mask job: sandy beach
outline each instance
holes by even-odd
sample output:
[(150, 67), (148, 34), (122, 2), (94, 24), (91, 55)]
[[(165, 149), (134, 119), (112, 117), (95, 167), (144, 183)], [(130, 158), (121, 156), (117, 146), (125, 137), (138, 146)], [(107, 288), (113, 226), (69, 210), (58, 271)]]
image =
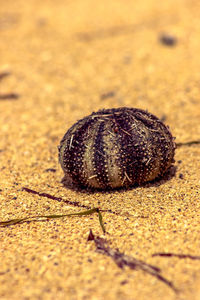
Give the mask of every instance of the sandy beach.
[[(134, 1), (48, 0), (44, 1), (34, 0), (6, 0), (0, 4), (0, 193), (0, 221), (30, 216), (74, 213), (97, 207), (101, 211), (106, 231), (104, 235), (97, 214), (51, 219), (40, 219), (0, 228), (0, 299), (5, 300), (91, 300), (157, 300), (200, 300), (200, 142), (200, 34), (200, 4), (198, 0)], [(62, 185), (63, 172), (58, 162), (58, 146), (67, 129), (80, 119), (102, 108), (113, 108), (124, 106), (145, 109), (162, 119), (169, 127), (178, 144), (174, 165), (164, 177), (142, 186), (110, 191), (92, 191)], [(94, 236), (88, 241), (90, 229)], [(120, 262), (115, 259), (120, 256)]]

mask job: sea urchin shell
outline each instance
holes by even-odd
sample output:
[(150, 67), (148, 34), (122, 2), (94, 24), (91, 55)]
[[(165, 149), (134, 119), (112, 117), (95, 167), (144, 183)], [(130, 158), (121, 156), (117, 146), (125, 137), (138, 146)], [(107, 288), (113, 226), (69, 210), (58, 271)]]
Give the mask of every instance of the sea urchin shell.
[(59, 148), (59, 159), (65, 175), (65, 179), (70, 180), (75, 184), (81, 186), (102, 189), (116, 188), (126, 186), (139, 185), (152, 180), (163, 175), (174, 161), (175, 144), (172, 136), (168, 128), (155, 116), (141, 109), (121, 107), (123, 108), (104, 109), (94, 113), (80, 120), (69, 129), (61, 141)]

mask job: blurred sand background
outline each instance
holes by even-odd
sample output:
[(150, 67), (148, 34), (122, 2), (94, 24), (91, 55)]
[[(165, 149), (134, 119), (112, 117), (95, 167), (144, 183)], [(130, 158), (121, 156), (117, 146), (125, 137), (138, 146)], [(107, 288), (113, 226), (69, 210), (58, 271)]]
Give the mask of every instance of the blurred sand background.
[[(102, 213), (107, 232), (105, 237), (110, 247), (161, 269), (161, 274), (178, 289), (180, 293), (175, 293), (168, 285), (143, 271), (119, 268), (111, 258), (97, 252), (94, 242), (86, 240), (90, 229), (97, 235), (103, 235), (96, 215), (26, 223), (0, 228), (0, 299), (6, 300), (61, 299), (133, 300), (152, 299), (156, 300), (191, 299), (200, 299), (200, 260), (195, 256), (200, 256), (200, 203), (199, 199), (200, 177), (200, 145), (181, 146), (176, 151), (175, 174), (147, 186), (103, 193), (83, 191), (64, 187), (61, 182), (63, 174), (57, 160), (57, 145), (67, 129), (79, 119), (98, 109), (125, 106), (145, 109), (163, 119), (169, 126), (178, 143), (200, 139), (200, 2), (196, 0), (169, 0), (165, 1), (147, 0), (124, 1), (60, 0), (29, 0), (1, 1), (0, 9), (0, 221), (31, 215), (74, 212), (83, 210), (68, 203), (75, 201), (81, 205), (114, 211)], [(60, 202), (37, 194), (27, 193), (23, 187), (62, 198)], [(192, 257), (152, 257), (157, 252), (184, 254)], [(160, 39), (163, 34), (172, 40), (172, 46)]]

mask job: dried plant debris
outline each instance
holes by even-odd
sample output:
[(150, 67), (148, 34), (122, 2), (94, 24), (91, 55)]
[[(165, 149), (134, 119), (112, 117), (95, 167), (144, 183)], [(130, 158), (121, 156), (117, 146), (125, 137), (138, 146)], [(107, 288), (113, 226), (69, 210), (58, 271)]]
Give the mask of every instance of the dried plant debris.
[(108, 242), (104, 239), (98, 236), (96, 238), (91, 230), (88, 237), (88, 241), (94, 241), (95, 243), (97, 252), (108, 256), (112, 258), (112, 260), (116, 263), (118, 267), (122, 269), (126, 266), (133, 270), (141, 270), (155, 277), (159, 280), (166, 284), (169, 287), (176, 293), (178, 293), (178, 289), (174, 286), (174, 284), (163, 276), (161, 274), (161, 269), (155, 266), (148, 264), (145, 262), (141, 260), (135, 258), (131, 256), (126, 255), (118, 250), (119, 249), (113, 249), (108, 246)]
[(78, 207), (87, 209), (91, 209), (90, 207), (79, 203), (80, 202), (65, 200), (67, 199), (62, 199), (61, 197), (57, 197), (52, 195), (48, 193), (39, 192), (32, 189), (26, 187), (22, 187), (22, 191), (25, 191), (29, 193), (35, 194), (41, 197), (45, 197), (51, 199), (51, 200), (55, 200), (59, 202), (64, 202), (70, 205), (72, 205)]
[[(64, 214), (58, 215), (39, 215), (29, 216), (21, 218), (18, 218), (0, 222), (0, 226), (6, 227), (5, 226), (13, 225), (26, 222), (42, 220), (46, 220), (54, 218), (59, 218), (73, 216), (80, 216), (89, 215), (94, 213), (98, 213), (99, 222), (102, 230), (105, 235), (106, 231), (104, 224), (103, 219), (101, 212), (107, 212), (116, 215), (122, 215), (117, 212), (110, 210), (112, 209), (107, 209), (101, 210), (98, 208), (92, 208), (90, 207), (75, 201), (70, 201), (66, 199), (60, 198), (62, 197), (57, 197), (48, 193), (41, 192), (31, 189), (27, 187), (22, 187), (21, 191), (25, 191), (29, 193), (37, 195), (41, 197), (45, 197), (49, 199), (58, 201), (59, 202), (64, 202), (70, 205), (77, 207), (86, 209), (87, 210), (81, 212)], [(136, 218), (148, 218), (148, 216), (142, 216), (136, 216)]]
[(98, 213), (99, 221), (100, 225), (102, 229), (103, 233), (105, 233), (105, 228), (103, 223), (103, 219), (101, 213), (98, 208), (94, 208), (92, 209), (80, 212), (74, 213), (63, 214), (57, 215), (51, 214), (53, 215), (39, 215), (29, 216), (21, 218), (11, 219), (6, 221), (2, 221), (0, 222), (0, 226), (4, 227), (12, 225), (20, 224), (25, 222), (36, 221), (47, 219), (47, 220), (73, 216), (81, 216), (90, 215), (94, 213)]
[(180, 143), (176, 143), (176, 147), (178, 148), (179, 147), (186, 146), (195, 145), (195, 144), (199, 145), (200, 144), (200, 140), (195, 140), (193, 141), (185, 142), (181, 143), (180, 141)]
[(96, 213), (98, 214), (99, 222), (103, 233), (106, 233), (105, 227), (103, 223), (103, 218), (101, 212), (98, 208), (91, 208), (87, 206), (81, 205), (81, 204), (77, 202), (73, 202), (66, 200), (61, 199), (63, 198), (57, 197), (56, 197), (47, 193), (41, 193), (31, 189), (24, 187), (21, 189), (29, 193), (35, 194), (39, 196), (46, 197), (50, 199), (60, 201), (58, 202), (63, 201), (74, 206), (77, 206), (81, 208), (85, 208), (88, 210), (72, 213), (62, 214), (58, 215), (54, 214), (48, 215), (38, 215), (28, 216), (21, 218), (16, 218), (5, 221), (0, 221), (0, 226), (3, 227), (19, 224), (26, 222), (44, 220), (54, 219), (66, 217), (77, 216), (81, 216), (90, 215)]
[(166, 46), (172, 47), (176, 45), (177, 43), (177, 38), (174, 36), (170, 34), (169, 34), (164, 33), (160, 35), (159, 39), (162, 44)]
[(113, 91), (109, 91), (109, 92), (101, 94), (100, 97), (101, 100), (103, 100), (114, 97), (115, 96), (115, 92)]
[(5, 94), (0, 94), (0, 100), (17, 100), (19, 98), (19, 94), (15, 93), (7, 93)]
[[(45, 220), (60, 218), (74, 216), (81, 216), (90, 215), (94, 213), (98, 213), (99, 222), (102, 230), (105, 235), (106, 231), (104, 224), (103, 219), (101, 212), (106, 212), (117, 215), (121, 215), (120, 214), (111, 210), (112, 209), (101, 210), (98, 208), (92, 208), (75, 201), (71, 201), (54, 196), (48, 193), (39, 192), (29, 188), (23, 186), (22, 191), (23, 191), (40, 196), (40, 197), (44, 197), (61, 202), (61, 201), (73, 206), (81, 208), (85, 208), (87, 210), (83, 211), (74, 213), (70, 213), (57, 215), (54, 214), (50, 215), (38, 215), (28, 216), (21, 218), (16, 218), (5, 221), (0, 221), (0, 227), (4, 227), (17, 224), (21, 224), (21, 223), (34, 221)], [(149, 218), (145, 216), (137, 216), (138, 219), (138, 217), (145, 218)]]
[(4, 79), (6, 77), (10, 75), (10, 72), (4, 71), (5, 72), (1, 72), (0, 75), (0, 81)]
[(176, 257), (181, 259), (185, 259), (188, 258), (194, 260), (200, 260), (200, 256), (195, 256), (188, 254), (183, 254), (169, 253), (171, 252), (167, 253), (162, 253), (163, 252), (159, 253), (155, 253), (151, 256), (153, 257), (157, 256), (164, 257)]
[[(39, 192), (35, 190), (26, 187), (22, 187), (22, 191), (25, 191), (29, 193), (35, 194), (41, 197), (45, 197), (49, 199), (58, 201), (59, 202), (63, 202), (76, 207), (84, 208), (89, 210), (92, 208), (88, 206), (80, 203), (81, 202), (74, 201), (70, 201), (66, 199), (60, 198), (62, 197), (57, 197), (48, 193)], [(107, 210), (101, 210), (101, 212), (107, 212), (116, 215), (123, 215), (110, 209), (105, 209)], [(148, 216), (140, 215), (142, 216), (136, 216), (136, 218), (148, 218)], [(131, 215), (129, 216), (133, 217), (135, 216)]]

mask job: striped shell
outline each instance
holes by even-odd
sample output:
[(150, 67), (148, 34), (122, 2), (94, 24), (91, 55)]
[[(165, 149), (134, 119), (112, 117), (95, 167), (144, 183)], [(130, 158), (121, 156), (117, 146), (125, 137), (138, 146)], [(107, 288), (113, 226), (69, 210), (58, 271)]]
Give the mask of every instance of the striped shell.
[(65, 175), (64, 179), (72, 181), (73, 183), (83, 187), (89, 187), (103, 189), (116, 188), (126, 186), (139, 185), (163, 175), (174, 161), (175, 144), (174, 139), (166, 126), (158, 118), (144, 110), (124, 107), (125, 108), (109, 109), (100, 110), (80, 120), (69, 129), (61, 141), (59, 148), (59, 160)]

